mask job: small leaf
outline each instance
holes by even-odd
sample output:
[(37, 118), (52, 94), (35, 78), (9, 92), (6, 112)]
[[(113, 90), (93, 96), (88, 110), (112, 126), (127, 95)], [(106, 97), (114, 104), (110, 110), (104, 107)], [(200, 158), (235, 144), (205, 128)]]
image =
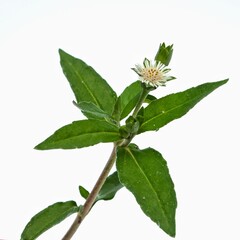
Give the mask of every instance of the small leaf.
[(74, 201), (69, 201), (65, 202), (59, 202), (52, 205), (43, 210), (34, 216), (29, 222), (26, 226), (21, 236), (21, 240), (34, 240), (44, 232), (46, 231), (55, 225), (59, 223), (72, 214), (78, 212), (79, 208)]
[(86, 147), (97, 144), (101, 142), (111, 142), (116, 141), (121, 139), (118, 127), (105, 121), (97, 120), (79, 120), (81, 121), (76, 121), (59, 129), (52, 135), (34, 148), (39, 150), (58, 149), (70, 149)]
[(113, 114), (115, 119), (117, 120), (121, 120), (127, 116), (133, 109), (136, 105), (139, 99), (140, 95), (142, 91), (141, 83), (140, 81), (136, 81), (126, 88), (118, 98), (115, 107), (114, 114)]
[(138, 130), (140, 125), (138, 119), (135, 118), (131, 116), (130, 116), (126, 119), (125, 123), (126, 121), (126, 129), (128, 133), (133, 134), (137, 134)]
[(149, 104), (151, 101), (152, 103), (152, 101), (157, 99), (155, 96), (148, 94), (144, 102)]
[(87, 198), (89, 195), (89, 191), (84, 188), (84, 187), (80, 185), (79, 188), (80, 195), (85, 199), (87, 199)]
[[(103, 200), (110, 200), (114, 197), (118, 190), (120, 190), (123, 186), (119, 181), (118, 174), (119, 173), (115, 172), (114, 173), (109, 176), (108, 176), (96, 198), (95, 203), (98, 201)], [(80, 186), (79, 185), (79, 190), (82, 197), (86, 199), (88, 198), (89, 193), (84, 187)]]
[(119, 130), (121, 137), (126, 139), (127, 138), (131, 135), (130, 134), (126, 127), (126, 125), (122, 125), (124, 126), (121, 126)]
[(168, 66), (171, 60), (172, 55), (173, 51), (173, 45), (166, 46), (165, 43), (161, 43), (163, 44), (160, 44), (158, 51), (155, 57), (155, 60), (160, 62), (166, 66)]
[(77, 102), (78, 103), (83, 101), (87, 102), (91, 102), (110, 115), (112, 114), (117, 97), (115, 92), (113, 90), (103, 78), (91, 67), (81, 60), (74, 57), (59, 49), (60, 58), (60, 62), (64, 73), (69, 82), (72, 89), (75, 95)]
[(206, 83), (189, 89), (185, 91), (174, 94), (171, 94), (160, 99), (152, 101), (145, 109), (144, 114), (144, 121), (141, 126), (138, 133), (141, 133), (146, 131), (157, 130), (170, 122), (183, 116), (201, 100), (213, 91), (219, 87), (227, 82), (229, 80), (223, 80), (218, 82)]
[(116, 172), (115, 172), (109, 176), (108, 177), (105, 182), (100, 191), (97, 197), (96, 202), (100, 200), (109, 200), (113, 199), (118, 190), (120, 190), (123, 186), (120, 182), (118, 177), (118, 173)]
[(74, 105), (76, 105), (82, 112), (87, 118), (92, 119), (100, 119), (111, 118), (110, 115), (105, 112), (97, 106), (91, 102), (83, 102), (75, 103), (74, 101)]
[(117, 154), (117, 168), (120, 181), (135, 197), (143, 212), (163, 230), (168, 234), (173, 237), (175, 236), (175, 213), (177, 205), (176, 196), (173, 182), (172, 182), (166, 162), (160, 153), (153, 149), (149, 148), (142, 150), (135, 148), (127, 147), (129, 148), (119, 148)]

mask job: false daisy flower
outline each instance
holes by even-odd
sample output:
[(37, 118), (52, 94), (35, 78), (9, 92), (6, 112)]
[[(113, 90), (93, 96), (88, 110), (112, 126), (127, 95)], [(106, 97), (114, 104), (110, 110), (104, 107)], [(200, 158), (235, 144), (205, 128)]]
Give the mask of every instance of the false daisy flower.
[(176, 78), (171, 76), (165, 75), (171, 70), (168, 68), (160, 62), (158, 62), (154, 61), (153, 63), (146, 58), (145, 58), (142, 65), (139, 64), (135, 65), (135, 68), (131, 68), (139, 75), (139, 80), (145, 83), (146, 85), (154, 87), (163, 86), (165, 86), (167, 81), (169, 81), (174, 79)]

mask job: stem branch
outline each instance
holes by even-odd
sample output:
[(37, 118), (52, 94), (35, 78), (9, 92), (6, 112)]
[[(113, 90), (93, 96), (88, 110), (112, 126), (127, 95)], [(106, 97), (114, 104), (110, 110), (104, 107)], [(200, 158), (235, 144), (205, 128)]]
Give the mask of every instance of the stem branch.
[(111, 169), (116, 159), (116, 152), (117, 144), (115, 143), (111, 154), (108, 161), (105, 166), (96, 183), (91, 192), (86, 200), (85, 204), (83, 206), (79, 211), (73, 223), (65, 235), (62, 239), (63, 240), (70, 240), (71, 238), (77, 230), (81, 223), (85, 217), (89, 212), (95, 201), (97, 196), (103, 185), (105, 181), (108, 176)]

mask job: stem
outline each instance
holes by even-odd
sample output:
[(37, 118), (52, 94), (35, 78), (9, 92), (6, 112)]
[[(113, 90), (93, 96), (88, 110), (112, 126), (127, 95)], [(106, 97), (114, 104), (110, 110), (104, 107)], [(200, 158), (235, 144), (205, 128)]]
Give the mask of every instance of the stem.
[[(108, 161), (105, 166), (96, 183), (83, 206), (79, 211), (74, 221), (62, 240), (70, 240), (77, 230), (83, 220), (89, 212), (93, 205), (99, 192), (101, 189), (105, 181), (108, 176), (111, 169), (115, 162), (116, 158), (116, 150), (118, 146), (123, 146), (121, 147), (127, 146), (135, 135), (133, 134), (129, 139), (125, 139), (122, 141), (118, 143), (114, 143), (114, 146), (111, 154)], [(135, 119), (144, 101), (148, 94), (151, 90), (146, 88), (147, 87), (143, 87), (143, 90), (140, 96), (137, 104), (132, 115)]]
[[(142, 106), (142, 105), (144, 102), (148, 94), (152, 89), (148, 88), (146, 88), (143, 84), (143, 89), (140, 96), (135, 108), (133, 112), (132, 117), (136, 119), (138, 113)], [(121, 141), (119, 145), (120, 147), (124, 147), (128, 146), (137, 133), (131, 133), (129, 137), (125, 139), (122, 142)]]
[(91, 192), (86, 200), (85, 204), (83, 206), (79, 211), (73, 223), (65, 235), (62, 239), (63, 240), (70, 240), (79, 227), (81, 223), (85, 217), (89, 212), (95, 201), (97, 196), (103, 185), (106, 179), (107, 178), (112, 167), (115, 162), (116, 158), (116, 150), (118, 145), (115, 143), (111, 154), (108, 161), (105, 166), (96, 183)]
[(132, 115), (135, 119), (136, 118), (139, 111), (147, 96), (150, 91), (150, 90), (145, 87), (144, 86), (142, 92), (140, 96), (137, 104)]

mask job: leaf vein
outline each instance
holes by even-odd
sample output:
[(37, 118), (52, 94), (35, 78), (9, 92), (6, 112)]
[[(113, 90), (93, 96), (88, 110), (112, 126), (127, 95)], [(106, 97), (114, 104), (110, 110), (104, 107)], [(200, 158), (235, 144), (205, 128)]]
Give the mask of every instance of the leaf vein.
[[(200, 96), (202, 95), (198, 95), (198, 96), (187, 101), (185, 101), (185, 102), (181, 104), (176, 106), (176, 107), (171, 108), (168, 110), (164, 110), (164, 114), (162, 111), (160, 114), (158, 114), (144, 122), (141, 127), (155, 119), (161, 116), (162, 115), (163, 115), (175, 110), (176, 109), (181, 107), (191, 102), (193, 102), (199, 98), (199, 96)], [(190, 110), (189, 108), (188, 112)]]
[[(73, 70), (75, 73), (79, 78), (84, 86), (91, 96), (97, 105), (101, 108), (99, 101), (97, 99), (90, 90), (89, 88), (82, 77), (80, 73), (79, 75), (79, 72), (75, 69), (77, 68), (73, 68)], [(71, 66), (70, 62), (69, 65)]]
[(167, 216), (167, 215), (164, 208), (163, 207), (164, 204), (163, 204), (161, 200), (158, 196), (158, 195), (153, 186), (151, 182), (146, 175), (141, 167), (138, 163), (136, 159), (129, 149), (126, 149), (129, 153), (132, 158), (137, 166), (140, 170), (142, 174), (149, 184), (152, 190), (156, 196), (158, 204), (159, 206), (160, 204), (160, 209), (161, 209), (166, 219), (168, 219)]
[(121, 136), (116, 132), (90, 132), (88, 133), (83, 133), (78, 135), (72, 136), (67, 137), (63, 139), (59, 139), (59, 141), (63, 141), (67, 139), (69, 139), (81, 137), (85, 135), (90, 135), (94, 134), (94, 136), (96, 135), (105, 134), (112, 135)]

